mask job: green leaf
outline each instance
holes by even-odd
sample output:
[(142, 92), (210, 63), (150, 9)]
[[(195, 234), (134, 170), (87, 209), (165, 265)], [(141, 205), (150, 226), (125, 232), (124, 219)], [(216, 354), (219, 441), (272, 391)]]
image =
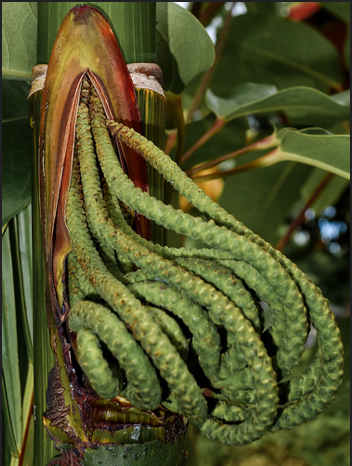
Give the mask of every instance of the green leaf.
[(28, 118), (12, 122), (3, 124), (3, 151), (2, 158), (3, 180), (2, 192), (3, 196), (2, 201), (2, 225), (6, 224), (12, 217), (21, 211), (24, 207), (30, 203), (31, 197), (31, 138)]
[(3, 169), (2, 204), (2, 226), (31, 202), (31, 149), (32, 148), (28, 110), (27, 97), (29, 90), (29, 85), (23, 82), (17, 81), (5, 81), (2, 94), (3, 98), (3, 124), (2, 128), (3, 134), (3, 142), (2, 165)]
[(27, 99), (29, 92), (30, 87), (28, 83), (23, 81), (3, 80), (2, 85), (2, 97), (3, 101), (2, 112), (2, 123), (21, 119), (28, 118), (28, 106)]
[(313, 134), (308, 134), (303, 131), (299, 132), (287, 131), (284, 136), (279, 147), (266, 157), (276, 157), (277, 161), (288, 160), (299, 162), (314, 166), (336, 174), (344, 178), (349, 179), (350, 175), (350, 139), (349, 135)]
[(221, 205), (247, 226), (274, 246), (280, 238), (280, 227), (286, 220), (293, 206), (300, 198), (300, 187), (311, 171), (310, 167), (291, 162), (287, 162), (269, 167), (242, 173), (225, 179), (225, 186), (220, 201)]
[(37, 2), (2, 2), (2, 72), (3, 78), (25, 80), (30, 80), (32, 69), (36, 62), (37, 32)]
[(215, 56), (214, 46), (207, 32), (201, 24), (190, 12), (171, 2), (157, 2), (157, 9), (156, 13), (157, 21), (157, 49), (158, 63), (162, 70), (164, 75), (164, 86), (165, 90), (170, 91), (176, 94), (180, 94), (185, 86), (195, 77), (208, 69), (212, 66)]
[(32, 269), (33, 265), (32, 256), (32, 206), (30, 204), (17, 215), (18, 237), (18, 241), (20, 264), (23, 284), (24, 302), (25, 307), (22, 315), (23, 321), (22, 325), (24, 329), (25, 336), (25, 340), (28, 345), (27, 350), (29, 357), (32, 361), (33, 329), (33, 276)]
[(10, 465), (14, 457), (18, 459), (19, 454), (15, 439), (14, 433), (12, 427), (10, 411), (6, 389), (4, 379), (4, 374), (2, 374), (2, 438), (2, 464)]
[(10, 420), (15, 442), (18, 451), (20, 451), (22, 431), (21, 418), (21, 388), (19, 366), (19, 359), (17, 337), (16, 303), (14, 286), (9, 228), (6, 228), (2, 240), (2, 365), (3, 375)]
[(343, 78), (342, 70), (337, 51), (331, 43), (316, 30), (308, 25), (277, 16), (260, 14), (246, 14), (233, 18), (227, 41), (225, 45), (217, 68), (210, 86), (214, 93), (223, 97), (227, 97), (235, 86), (246, 82), (269, 83), (280, 89), (296, 86), (314, 87), (326, 93), (330, 88), (339, 89)]
[(276, 87), (268, 84), (245, 83), (239, 86), (225, 99), (214, 95), (211, 90), (207, 90), (206, 101), (209, 108), (220, 117), (230, 120), (244, 115), (260, 113), (275, 113), (281, 111), (285, 112), (289, 118), (290, 124), (303, 126), (308, 125), (312, 125), (329, 127), (337, 122), (344, 121), (349, 121), (350, 109), (349, 91), (342, 92), (331, 97), (315, 89), (301, 86), (285, 89), (278, 92)]

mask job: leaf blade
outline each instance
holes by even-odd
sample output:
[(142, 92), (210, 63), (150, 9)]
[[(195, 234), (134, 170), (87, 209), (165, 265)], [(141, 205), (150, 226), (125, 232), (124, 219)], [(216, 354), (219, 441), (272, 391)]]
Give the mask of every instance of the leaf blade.
[(2, 277), (2, 284), (3, 288), (2, 299), (2, 356), (4, 384), (6, 392), (10, 421), (17, 452), (20, 452), (22, 436), (21, 409), (21, 389), (17, 335), (16, 305), (13, 278), (11, 251), (9, 228), (7, 228), (4, 233), (2, 240), (2, 251), (3, 257), (2, 268), (3, 272)]
[(9, 79), (30, 80), (32, 68), (36, 63), (37, 31), (37, 2), (2, 2), (2, 12), (3, 16), (2, 27), (2, 52), (3, 56), (2, 65), (2, 69), (3, 77)]
[(277, 151), (277, 155), (283, 160), (295, 161), (317, 167), (336, 174), (346, 179), (350, 179), (350, 159), (349, 155), (350, 143), (350, 139), (349, 135), (320, 135), (308, 134), (301, 132), (288, 131), (285, 134)]
[(176, 94), (180, 94), (185, 86), (196, 76), (210, 68), (214, 61), (215, 57), (215, 52), (213, 44), (205, 29), (201, 24), (190, 12), (171, 2), (158, 2), (156, 14), (157, 20), (157, 49), (158, 63), (163, 71), (164, 77), (164, 87), (166, 91), (170, 91)]
[(308, 25), (273, 15), (255, 14), (250, 13), (233, 18), (227, 42), (224, 48), (217, 68), (210, 86), (214, 93), (226, 97), (236, 85), (250, 81), (260, 83), (270, 83), (280, 89), (300, 85), (316, 88), (325, 92), (331, 88), (340, 89), (343, 77), (343, 72), (337, 52), (333, 45), (317, 31)]
[(273, 86), (264, 84), (246, 83), (237, 87), (233, 93), (226, 99), (217, 96), (210, 90), (207, 91), (206, 100), (208, 107), (220, 117), (224, 118), (228, 121), (238, 117), (250, 114), (263, 113), (270, 113), (282, 111), (286, 113), (289, 119), (291, 124), (320, 126), (328, 127), (337, 122), (342, 121), (348, 121), (350, 113), (349, 91), (342, 92), (331, 97), (322, 92), (315, 89), (304, 86), (300, 86), (279, 90)]

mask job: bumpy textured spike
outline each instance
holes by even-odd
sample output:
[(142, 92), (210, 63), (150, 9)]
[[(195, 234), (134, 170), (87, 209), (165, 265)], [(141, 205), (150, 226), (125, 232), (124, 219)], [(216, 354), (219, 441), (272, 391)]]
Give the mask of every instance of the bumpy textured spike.
[(238, 277), (246, 280), (247, 285), (254, 290), (260, 299), (268, 304), (272, 312), (272, 323), (268, 330), (278, 348), (275, 358), (281, 377), (284, 378), (288, 376), (299, 361), (304, 349), (304, 344), (307, 338), (308, 329), (306, 324), (304, 327), (301, 322), (296, 320), (296, 316), (276, 292), (250, 264), (243, 262), (232, 260), (220, 261)]
[(260, 322), (258, 313), (258, 309), (251, 295), (244, 286), (242, 281), (232, 274), (229, 270), (222, 266), (211, 261), (207, 261), (199, 259), (193, 259), (181, 258), (176, 260), (177, 263), (201, 277), (208, 282), (212, 284), (232, 300), (242, 311), (245, 316), (251, 323), (256, 331), (260, 333)]
[(76, 258), (72, 252), (68, 255), (67, 262), (67, 267), (69, 276), (68, 283), (69, 303), (71, 308), (77, 302), (81, 301), (81, 300), (85, 299), (85, 294), (80, 285), (78, 275), (80, 272), (80, 268)]
[(114, 376), (108, 364), (103, 355), (100, 345), (99, 338), (94, 333), (89, 330), (82, 328), (77, 331), (77, 338), (76, 342), (77, 348), (76, 353), (78, 361), (83, 370), (86, 374), (92, 387), (100, 396), (108, 399), (116, 396), (122, 392), (121, 380)]
[[(69, 326), (77, 332), (76, 357), (82, 365), (91, 384), (101, 396), (107, 397), (122, 388), (102, 357), (99, 340), (105, 343), (126, 373), (128, 384), (123, 394), (140, 408), (153, 409), (159, 402), (187, 416), (207, 436), (227, 444), (243, 445), (260, 437), (265, 431), (291, 427), (312, 418), (327, 405), (341, 380), (342, 351), (337, 328), (326, 301), (321, 294), (296, 266), (211, 200), (159, 149), (132, 130), (116, 123), (107, 122), (112, 134), (141, 153), (154, 168), (210, 220), (206, 222), (165, 205), (134, 186), (121, 169), (108, 130), (102, 105), (88, 79), (84, 79), (78, 114), (75, 152), (80, 164), (75, 159), (67, 208), (67, 219), (73, 250), (68, 259), (68, 287), (70, 303)], [(209, 246), (200, 250), (162, 247), (142, 238), (131, 229), (130, 215), (124, 215), (120, 206), (144, 215), (158, 224), (201, 241)], [(306, 305), (318, 335), (319, 346), (315, 359), (307, 372), (298, 378), (290, 379), (291, 372), (304, 350), (308, 320)], [(261, 337), (263, 318), (257, 298), (267, 301), (273, 312), (273, 323), (269, 329), (277, 351), (274, 355), (272, 341)], [(281, 384), (282, 407), (278, 410), (278, 392), (277, 375), (288, 380)], [(155, 369), (168, 384), (170, 392), (162, 393)], [(127, 341), (134, 342), (132, 357), (125, 356), (122, 350)], [(141, 369), (137, 372), (134, 365), (137, 352)], [(116, 335), (116, 325), (121, 326), (121, 342)], [(202, 394), (204, 387), (207, 399), (212, 401), (207, 405)], [(188, 343), (182, 329), (186, 331), (191, 350), (188, 354)], [(193, 376), (183, 359), (192, 367)], [(110, 310), (99, 303), (109, 304)], [(265, 344), (273, 357), (268, 356)], [(82, 182), (83, 196), (79, 191)], [(181, 327), (176, 319), (183, 320)]]
[(297, 318), (301, 315), (305, 323), (305, 312), (302, 298), (293, 282), (288, 277), (286, 272), (263, 250), (259, 246), (232, 232), (223, 227), (217, 227), (213, 221), (205, 222), (199, 217), (195, 218), (181, 211), (166, 205), (135, 187), (123, 172), (118, 163), (108, 135), (103, 133), (107, 130), (102, 123), (100, 127), (103, 140), (100, 146), (96, 145), (98, 158), (104, 173), (112, 191), (132, 209), (139, 213), (147, 216), (158, 224), (182, 234), (204, 242), (212, 247), (226, 251), (232, 254), (234, 258), (250, 263), (265, 276), (270, 284), (278, 289), (278, 293), (291, 304), (295, 303)]
[(188, 345), (187, 340), (179, 324), (170, 316), (163, 310), (152, 306), (148, 306), (147, 310), (158, 323), (163, 332), (167, 335), (171, 342), (175, 347), (180, 354), (182, 359), (186, 360), (188, 352)]
[[(84, 227), (83, 215), (75, 204), (77, 197), (77, 189), (74, 185), (74, 176), (72, 175), (71, 187), (67, 203), (67, 222), (76, 255), (90, 282), (99, 294), (103, 297), (125, 322), (133, 332), (133, 336), (140, 342), (146, 352), (151, 358), (163, 377), (168, 383), (175, 395), (184, 415), (198, 421), (204, 418), (206, 413), (206, 406), (204, 398), (192, 375), (188, 371), (187, 367), (171, 343), (159, 327), (143, 308), (141, 304), (127, 288), (111, 276), (98, 255), (88, 235), (78, 234)], [(81, 165), (82, 179), (82, 183), (85, 194), (87, 210), (91, 205), (91, 185), (87, 190), (84, 185), (85, 179)], [(84, 146), (78, 149), (81, 164), (85, 156)], [(160, 400), (160, 387), (156, 381), (157, 388), (153, 398)], [(151, 381), (153, 372), (156, 377), (153, 369), (150, 376)]]
[[(272, 370), (271, 363), (262, 345), (250, 324), (246, 322), (241, 312), (221, 293), (216, 291), (213, 287), (197, 277), (144, 248), (134, 243), (128, 236), (112, 228), (111, 224), (101, 214), (101, 209), (95, 212), (96, 223), (101, 226), (100, 233), (102, 239), (103, 235), (106, 239), (113, 238), (115, 251), (127, 254), (132, 262), (155, 275), (160, 280), (164, 280), (172, 284), (192, 298), (209, 309), (213, 321), (224, 326), (229, 332), (229, 344), (238, 344), (238, 351), (233, 353), (240, 368), (247, 364), (252, 365), (252, 376), (255, 380), (256, 387), (263, 387), (263, 379), (265, 388), (256, 390), (261, 393), (267, 391), (275, 394), (268, 405), (261, 395), (261, 398), (255, 397), (259, 407), (248, 420), (249, 424), (253, 423), (258, 424), (258, 428), (253, 430), (253, 435), (257, 438), (259, 432), (263, 432), (272, 421), (276, 408), (277, 398), (276, 375)], [(104, 157), (107, 150), (112, 149), (110, 139), (103, 120), (99, 112), (95, 111), (92, 121), (92, 131), (99, 160)], [(249, 343), (250, 347), (258, 345), (263, 348), (257, 351), (261, 354), (261, 364), (256, 363), (256, 353), (246, 348)], [(111, 179), (105, 165), (101, 163), (102, 169), (112, 191)], [(243, 333), (247, 332), (247, 338), (235, 338), (239, 327)], [(240, 426), (232, 426), (233, 429), (241, 431), (248, 427)], [(231, 386), (231, 377), (227, 377), (227, 384)], [(260, 371), (266, 374), (264, 378), (259, 376)], [(266, 357), (262, 356), (263, 350)], [(112, 151), (111, 156), (115, 158)]]
[[(343, 350), (338, 328), (334, 317), (321, 293), (296, 265), (249, 229), (205, 195), (192, 181), (183, 174), (179, 167), (149, 141), (140, 135), (118, 123), (109, 121), (108, 126), (113, 135), (118, 137), (126, 143), (138, 150), (152, 166), (158, 170), (192, 205), (211, 218), (219, 225), (227, 228), (243, 236), (250, 242), (259, 246), (269, 253), (272, 258), (286, 270), (301, 291), (309, 311), (310, 317), (318, 333), (318, 343), (321, 349), (317, 354), (316, 359), (308, 369), (302, 380), (313, 382), (320, 368), (319, 381), (316, 386), (317, 396), (320, 390), (325, 392), (324, 400), (316, 404), (315, 414), (313, 415), (314, 409), (310, 409), (311, 414), (314, 416), (327, 406), (342, 380)], [(306, 420), (305, 404), (289, 405), (284, 409), (281, 419), (285, 419), (286, 411), (289, 420), (276, 423), (279, 428), (285, 428), (289, 425), (298, 425)], [(331, 348), (326, 347), (327, 340), (321, 336), (325, 333), (320, 318), (323, 314), (323, 322), (329, 329), (330, 340), (334, 340), (336, 344), (334, 351), (330, 352)], [(326, 375), (324, 368), (329, 365), (335, 369)], [(295, 412), (295, 416), (288, 413)], [(297, 387), (302, 382), (297, 382)]]
[[(127, 378), (133, 381), (130, 396), (131, 401), (138, 407), (154, 409), (159, 405), (161, 393), (160, 386), (154, 369), (145, 354), (120, 320), (109, 311), (102, 306), (89, 302), (90, 306), (81, 307), (81, 301), (70, 310), (69, 323), (71, 330), (76, 331), (86, 326), (93, 329), (97, 324), (96, 332), (102, 339), (109, 330), (110, 326), (116, 331), (112, 334), (108, 333), (106, 338), (113, 338), (111, 351), (116, 351), (121, 367), (125, 369)], [(79, 181), (77, 172), (74, 164), (72, 172), (72, 181), (67, 202), (67, 222), (72, 243), (78, 260), (83, 269), (86, 264), (88, 255), (88, 264), (90, 259), (96, 262), (108, 273), (93, 246), (84, 222), (84, 215), (82, 209), (82, 202), (79, 197), (77, 188)], [(71, 311), (76, 308), (76, 312)], [(108, 318), (111, 322), (107, 323)]]
[(134, 284), (132, 289), (138, 292), (146, 301), (166, 308), (183, 320), (193, 335), (193, 343), (199, 357), (199, 362), (206, 375), (210, 380), (215, 382), (220, 369), (220, 338), (214, 325), (210, 320), (206, 312), (198, 305), (193, 302), (177, 290), (157, 282), (143, 282)]

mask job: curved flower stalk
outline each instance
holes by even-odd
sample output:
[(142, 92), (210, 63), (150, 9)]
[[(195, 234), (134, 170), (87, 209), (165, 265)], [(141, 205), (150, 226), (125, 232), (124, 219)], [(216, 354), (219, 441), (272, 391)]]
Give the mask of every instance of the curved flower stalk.
[[(43, 173), (49, 174), (42, 185), (48, 288), (56, 325), (63, 352), (66, 374), (53, 373), (53, 387), (60, 396), (71, 385), (72, 402), (81, 416), (76, 420), (69, 408), (59, 421), (47, 415), (46, 422), (51, 435), (73, 444), (97, 442), (124, 443), (126, 429), (111, 428), (112, 435), (104, 434), (103, 416), (98, 416), (98, 406), (111, 410), (117, 420), (125, 409), (130, 417), (136, 412), (155, 428), (146, 441), (160, 438), (158, 428), (177, 424), (185, 417), (210, 438), (227, 444), (244, 445), (258, 439), (266, 432), (290, 428), (313, 418), (329, 404), (340, 384), (342, 375), (342, 345), (338, 329), (327, 302), (311, 281), (288, 259), (254, 234), (204, 194), (170, 158), (141, 135), (132, 86), (127, 73), (118, 81), (126, 84), (126, 100), (115, 91), (100, 62), (95, 69), (89, 59), (75, 68), (74, 86), (65, 87), (66, 77), (48, 73), (42, 106), (41, 150), (45, 157)], [(146, 162), (154, 168), (201, 213), (202, 217), (193, 217), (150, 196), (143, 180)], [(149, 241), (148, 221), (201, 241), (205, 248), (188, 250), (164, 247)], [(78, 38), (81, 26), (95, 28), (102, 41), (110, 37), (94, 9), (73, 9), (63, 26), (72, 22)], [(318, 348), (313, 362), (304, 374), (293, 375), (303, 354), (310, 322), (318, 332)], [(87, 427), (83, 400), (88, 399), (101, 424)], [(56, 111), (64, 117), (54, 129), (49, 126)], [(268, 322), (261, 304), (264, 300), (269, 307), (272, 319)], [(66, 63), (77, 63), (77, 52), (69, 51)], [(54, 50), (48, 69), (54, 68), (58, 48)], [(56, 44), (69, 34), (64, 28)], [(95, 35), (92, 43), (100, 44)], [(117, 67), (125, 66), (120, 60)]]

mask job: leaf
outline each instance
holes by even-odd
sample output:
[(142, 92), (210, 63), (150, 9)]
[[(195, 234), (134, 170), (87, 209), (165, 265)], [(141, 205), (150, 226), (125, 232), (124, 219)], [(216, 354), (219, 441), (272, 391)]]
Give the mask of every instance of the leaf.
[(277, 161), (288, 160), (299, 162), (314, 166), (336, 174), (344, 178), (350, 179), (350, 139), (349, 135), (335, 135), (327, 134), (323, 135), (313, 134), (308, 134), (303, 131), (299, 132), (287, 131), (284, 136), (279, 147), (266, 157), (276, 157)]
[(25, 207), (30, 202), (31, 196), (31, 140), (27, 98), (29, 91), (29, 86), (26, 82), (5, 80), (3, 83), (2, 95), (3, 101), (3, 124), (2, 128), (3, 134), (3, 144), (2, 163), (3, 167), (2, 190), (2, 226)]
[(28, 83), (23, 81), (3, 80), (2, 85), (2, 96), (3, 100), (2, 113), (2, 121), (3, 123), (25, 118), (28, 118), (28, 106), (27, 99), (29, 92), (30, 87)]
[(315, 89), (301, 86), (286, 89), (278, 91), (276, 87), (268, 84), (245, 83), (239, 86), (225, 99), (214, 95), (210, 89), (206, 92), (206, 102), (209, 108), (220, 117), (224, 118), (228, 121), (237, 117), (250, 114), (263, 113), (275, 113), (281, 111), (285, 112), (288, 116), (290, 124), (303, 126), (308, 125), (312, 125), (328, 127), (337, 122), (344, 121), (349, 121), (350, 109), (349, 91), (342, 92), (331, 97)]
[(15, 215), (21, 211), (24, 207), (30, 203), (31, 197), (31, 139), (29, 121), (27, 117), (19, 120), (3, 124), (3, 143), (2, 166), (3, 171), (2, 188), (2, 225), (4, 225)]
[(331, 43), (317, 31), (308, 25), (277, 16), (260, 14), (246, 14), (233, 18), (227, 41), (224, 47), (220, 60), (213, 77), (210, 87), (215, 94), (226, 98), (235, 86), (246, 82), (269, 83), (280, 89), (296, 86), (314, 87), (326, 93), (330, 88), (339, 89), (343, 78), (342, 70), (337, 51)]
[(279, 226), (285, 222), (287, 217), (295, 202), (300, 199), (300, 187), (311, 171), (310, 167), (290, 162), (286, 162), (265, 168), (242, 173), (225, 179), (225, 186), (220, 201), (221, 205), (247, 226), (272, 244), (276, 244), (280, 236)]
[(18, 452), (20, 450), (22, 430), (21, 419), (21, 388), (19, 368), (17, 333), (16, 306), (15, 293), (14, 286), (9, 228), (6, 228), (2, 240), (2, 361), (3, 377), (9, 411), (9, 416)]
[(23, 323), (22, 325), (25, 329), (25, 331), (29, 330), (29, 335), (26, 340), (32, 344), (26, 349), (31, 359), (31, 355), (33, 342), (33, 278), (32, 269), (33, 265), (32, 254), (32, 206), (30, 204), (18, 214), (17, 218), (19, 241), (19, 250), (21, 270), (22, 274), (25, 309), (25, 314), (22, 315), (23, 319)]
[(185, 86), (195, 77), (208, 69), (212, 66), (215, 56), (214, 46), (207, 32), (201, 24), (190, 12), (179, 6), (171, 2), (157, 2), (157, 8), (156, 12), (157, 22), (157, 49), (158, 63), (162, 70), (164, 75), (164, 86), (165, 90), (170, 91), (176, 94), (180, 94)]
[(8, 79), (30, 80), (32, 69), (36, 62), (37, 32), (37, 2), (2, 2), (2, 72), (3, 78)]

